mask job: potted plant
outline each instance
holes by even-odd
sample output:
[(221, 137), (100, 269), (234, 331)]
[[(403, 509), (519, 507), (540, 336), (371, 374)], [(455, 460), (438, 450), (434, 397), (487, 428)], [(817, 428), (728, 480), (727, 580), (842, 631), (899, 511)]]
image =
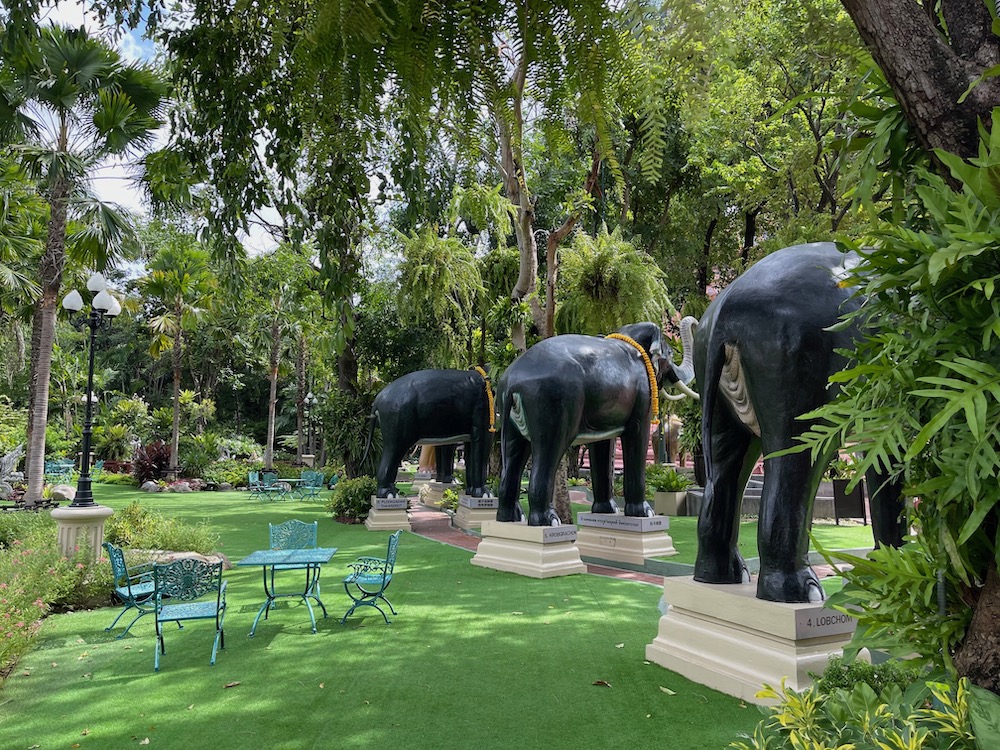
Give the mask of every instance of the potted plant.
[(664, 465), (652, 465), (646, 467), (646, 477), (647, 491), (652, 497), (654, 512), (658, 515), (684, 515), (686, 511), (686, 489), (694, 484), (687, 476), (678, 472), (674, 468)]
[(864, 500), (864, 480), (862, 479), (848, 492), (848, 487), (857, 474), (852, 454), (843, 454), (831, 461), (828, 471), (833, 487), (835, 523), (839, 525), (839, 518), (860, 518), (867, 523), (867, 518)]

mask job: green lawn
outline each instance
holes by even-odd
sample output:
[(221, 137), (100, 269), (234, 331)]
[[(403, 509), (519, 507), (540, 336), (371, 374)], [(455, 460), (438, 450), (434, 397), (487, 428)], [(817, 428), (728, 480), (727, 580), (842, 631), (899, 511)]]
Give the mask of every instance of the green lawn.
[[(312, 635), (303, 605), (284, 606), (259, 625), (255, 639), (246, 636), (263, 597), (259, 568), (227, 570), (229, 597), (225, 648), (210, 668), (212, 625), (198, 622), (165, 629), (166, 649), (159, 674), (153, 673), (153, 623), (144, 617), (122, 641), (103, 631), (118, 611), (113, 608), (53, 616), (45, 621), (36, 644), (0, 691), (0, 748), (120, 748), (146, 744), (154, 748), (510, 748), (723, 748), (742, 731), (750, 731), (760, 715), (755, 708), (688, 681), (644, 659), (644, 649), (658, 633), (660, 587), (586, 574), (538, 580), (470, 565), (470, 552), (404, 533), (390, 597), (399, 613), (388, 627), (373, 609), (341, 626), (339, 619), (350, 603), (338, 580), (354, 557), (383, 553), (388, 533), (337, 524), (323, 512), (320, 502), (249, 503), (241, 492), (142, 495), (142, 503), (188, 522), (208, 522), (222, 534), (224, 552), (233, 562), (267, 542), (267, 523), (295, 518), (320, 521), (319, 544), (340, 549), (324, 575), (323, 598), (331, 614)], [(97, 501), (118, 509), (138, 495), (134, 490), (97, 485)]]

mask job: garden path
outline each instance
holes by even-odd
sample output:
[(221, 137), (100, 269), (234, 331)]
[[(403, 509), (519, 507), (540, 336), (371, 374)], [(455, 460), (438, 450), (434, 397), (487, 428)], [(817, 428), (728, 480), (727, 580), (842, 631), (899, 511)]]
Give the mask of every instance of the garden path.
[[(445, 512), (417, 504), (412, 504), (409, 510), (410, 521), (412, 530), (415, 534), (447, 544), (472, 551), (477, 549), (481, 537), (466, 532), (452, 525), (450, 516)], [(664, 577), (646, 573), (603, 566), (587, 564), (587, 573), (630, 580), (662, 586)]]

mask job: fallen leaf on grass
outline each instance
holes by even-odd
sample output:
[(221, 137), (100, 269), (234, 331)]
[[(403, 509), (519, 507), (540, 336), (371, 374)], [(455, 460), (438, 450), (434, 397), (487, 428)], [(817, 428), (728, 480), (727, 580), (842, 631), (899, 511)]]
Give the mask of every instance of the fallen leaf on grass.
[(81, 733), (82, 736), (86, 736), (89, 735), (90, 731), (89, 729), (85, 728)]
[(320, 689), (324, 689), (325, 687), (325, 683), (320, 683), (319, 686)]
[(624, 643), (620, 643), (615, 645), (615, 648), (619, 649), (623, 649), (625, 645)]
[(520, 611), (515, 611), (510, 614), (514, 615), (523, 615), (524, 613)]
[(665, 693), (669, 695), (676, 695), (676, 692), (670, 689), (663, 686), (660, 686), (660, 690)]
[(187, 710), (193, 710), (194, 706), (194, 704), (192, 704), (188, 706)]
[(27, 670), (26, 670), (22, 672), (22, 676), (27, 677), (31, 676), (31, 672)]
[(241, 684), (239, 681), (235, 681), (226, 684), (222, 687), (227, 688), (231, 688), (237, 686)]
[(592, 684), (596, 686), (601, 686), (611, 688), (611, 684), (606, 681), (602, 680), (598, 680), (592, 683)]
[(37, 749), (41, 747), (39, 744), (36, 744), (29, 746), (28, 750), (39, 750)]
[(150, 744), (150, 740), (147, 736), (147, 738), (145, 738), (138, 743), (141, 745), (148, 745)]
[(58, 666), (57, 663), (58, 662), (52, 662), (51, 665), (52, 668), (56, 668)]

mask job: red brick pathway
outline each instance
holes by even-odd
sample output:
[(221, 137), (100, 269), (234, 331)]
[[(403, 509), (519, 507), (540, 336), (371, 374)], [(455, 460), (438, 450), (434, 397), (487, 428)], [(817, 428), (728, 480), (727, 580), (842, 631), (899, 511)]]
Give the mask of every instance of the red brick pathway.
[[(452, 525), (450, 516), (446, 513), (413, 503), (409, 511), (412, 533), (453, 546), (473, 551), (477, 549), (481, 537), (466, 532)], [(587, 564), (588, 573), (628, 580), (632, 580), (662, 586), (664, 577), (646, 573), (597, 565)]]

